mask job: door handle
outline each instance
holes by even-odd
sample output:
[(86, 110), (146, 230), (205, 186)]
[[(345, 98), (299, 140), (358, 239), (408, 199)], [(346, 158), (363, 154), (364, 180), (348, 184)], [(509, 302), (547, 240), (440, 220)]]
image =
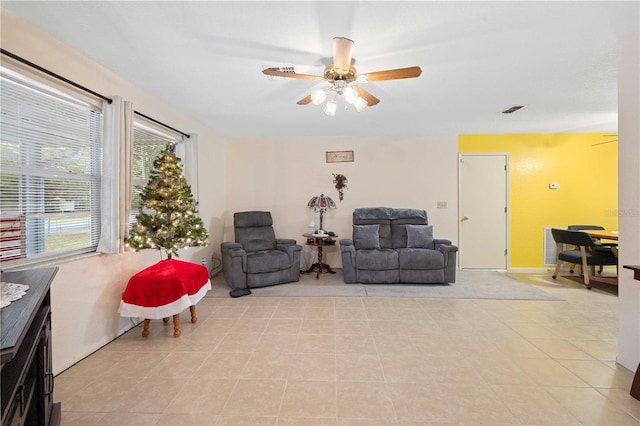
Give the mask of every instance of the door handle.
[(461, 220), (461, 222), (469, 220), (470, 219), (466, 216), (463, 216)]

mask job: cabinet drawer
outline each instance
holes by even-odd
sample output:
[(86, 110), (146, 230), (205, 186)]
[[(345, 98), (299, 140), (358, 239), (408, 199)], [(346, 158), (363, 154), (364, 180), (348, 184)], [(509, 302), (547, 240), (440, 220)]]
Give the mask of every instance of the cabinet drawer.
[(19, 386), (11, 405), (8, 410), (7, 418), (3, 421), (2, 425), (26, 425), (33, 424), (34, 416), (37, 420), (37, 413), (34, 413), (32, 404), (36, 388), (35, 378), (29, 377), (24, 383)]

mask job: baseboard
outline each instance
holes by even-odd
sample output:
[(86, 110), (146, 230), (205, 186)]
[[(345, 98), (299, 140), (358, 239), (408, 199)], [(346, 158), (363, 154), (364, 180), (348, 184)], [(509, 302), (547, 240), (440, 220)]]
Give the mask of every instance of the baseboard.
[(510, 268), (506, 271), (508, 272), (517, 273), (542, 273), (553, 272), (555, 268), (542, 267), (540, 268)]

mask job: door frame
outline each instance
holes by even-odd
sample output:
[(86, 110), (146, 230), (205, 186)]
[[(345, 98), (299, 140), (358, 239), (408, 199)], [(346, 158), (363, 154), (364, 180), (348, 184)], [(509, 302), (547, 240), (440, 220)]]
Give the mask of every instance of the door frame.
[[(505, 174), (505, 200), (507, 210), (505, 216), (505, 236), (506, 240), (505, 242), (507, 253), (505, 260), (505, 269), (474, 269), (477, 270), (487, 270), (508, 271), (510, 268), (510, 257), (511, 253), (510, 244), (510, 158), (508, 152), (458, 152), (458, 216), (457, 220), (458, 224), (458, 239), (460, 248), (464, 247), (462, 231), (462, 208), (463, 204), (462, 171), (461, 165), (463, 157), (468, 156), (500, 156), (505, 157), (505, 163), (506, 167)], [(464, 255), (464, 249), (458, 251), (457, 262), (457, 268), (462, 271), (462, 258)]]

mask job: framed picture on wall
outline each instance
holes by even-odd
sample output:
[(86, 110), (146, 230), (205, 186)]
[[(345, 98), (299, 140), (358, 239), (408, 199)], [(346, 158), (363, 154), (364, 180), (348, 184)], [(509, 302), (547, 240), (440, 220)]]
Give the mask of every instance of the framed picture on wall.
[(354, 162), (354, 150), (348, 151), (326, 151), (326, 163), (345, 162)]

